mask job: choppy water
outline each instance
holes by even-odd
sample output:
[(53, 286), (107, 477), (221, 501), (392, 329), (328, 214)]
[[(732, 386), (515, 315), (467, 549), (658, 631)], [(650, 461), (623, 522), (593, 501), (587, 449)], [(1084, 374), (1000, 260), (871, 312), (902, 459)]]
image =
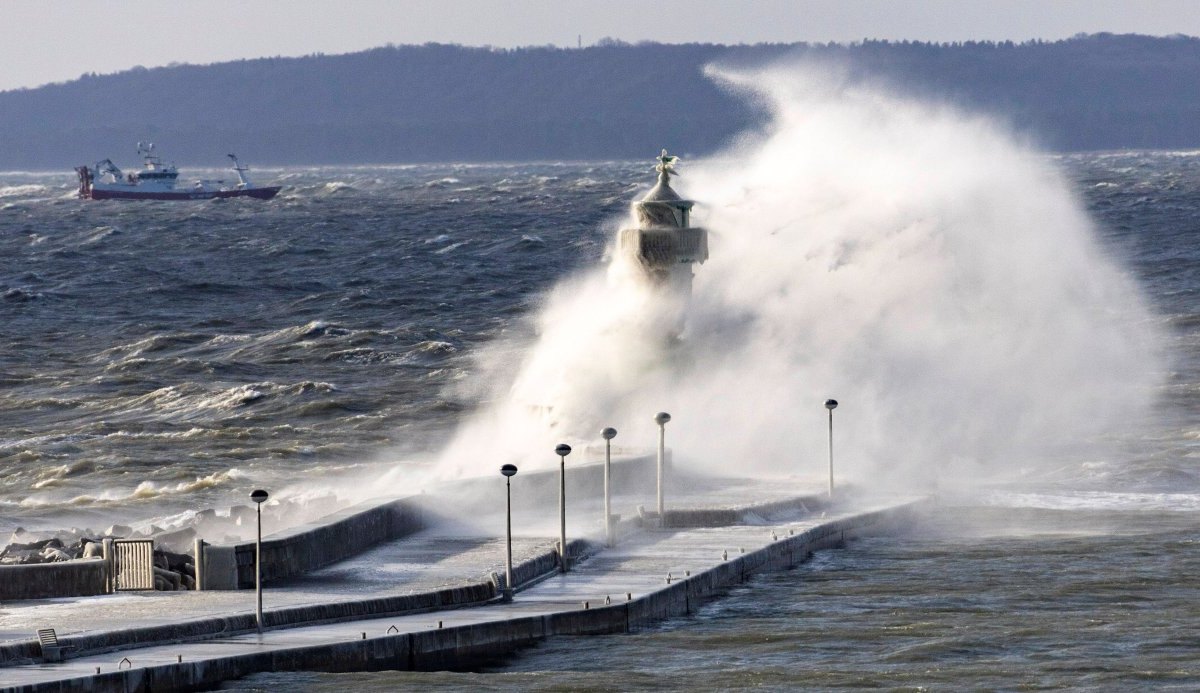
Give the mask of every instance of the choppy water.
[[(573, 268), (601, 262), (610, 232), (600, 222), (622, 212), (646, 174), (640, 163), (289, 170), (257, 172), (288, 186), (278, 200), (165, 204), (84, 203), (72, 198), (74, 183), (63, 175), (0, 174), (0, 388), (0, 533), (19, 525), (103, 525), (116, 517), (154, 517), (240, 501), (253, 483), (271, 487), (384, 464), (431, 447), (475, 404), (451, 386), (471, 377), (473, 350), (507, 332), (529, 329), (520, 319), (537, 306), (542, 291)], [(986, 510), (946, 509), (905, 537), (864, 541), (786, 573), (764, 576), (690, 617), (636, 635), (555, 640), (492, 671), (473, 674), (263, 675), (237, 685), (261, 688), (390, 690), (401, 686), (554, 690), (662, 688), (918, 687), (949, 689), (1073, 686), (1127, 688), (1200, 686), (1196, 543), (1200, 479), (1200, 154), (1069, 155), (1058, 159), (1096, 220), (1105, 244), (1141, 283), (1169, 333), (1172, 365), (1152, 427), (1118, 444), (1092, 477), (1082, 462), (1078, 483), (1006, 492), (968, 501)]]
[(4, 336), (0, 364), (0, 532), (69, 516), (82, 526), (102, 526), (113, 513), (130, 520), (242, 500), (250, 483), (277, 488), (301, 478), (346, 472), (429, 447), (472, 402), (457, 400), (446, 386), (467, 376), (471, 348), (514, 328), (545, 288), (574, 266), (599, 262), (608, 238), (596, 221), (624, 209), (645, 166), (609, 165), (446, 166), (258, 172), (287, 186), (279, 198), (268, 203), (246, 200), (169, 204), (81, 203), (66, 176), (0, 175), (0, 323)]

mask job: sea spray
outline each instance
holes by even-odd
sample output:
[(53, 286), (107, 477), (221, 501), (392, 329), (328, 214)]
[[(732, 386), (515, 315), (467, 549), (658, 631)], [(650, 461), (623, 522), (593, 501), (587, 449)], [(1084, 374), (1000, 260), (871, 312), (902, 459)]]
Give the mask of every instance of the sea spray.
[(819, 474), (823, 463), (826, 397), (836, 397), (837, 466), (843, 478), (918, 485), (1043, 473), (1091, 446), (1144, 414), (1163, 366), (1153, 319), (1134, 281), (1099, 247), (1091, 222), (1052, 163), (986, 118), (915, 101), (820, 70), (787, 65), (750, 73), (712, 72), (732, 88), (771, 105), (771, 124), (708, 162), (692, 163), (678, 183), (685, 196), (698, 201), (696, 220), (711, 229), (711, 260), (697, 272), (686, 328), (679, 341), (665, 340), (657, 327), (676, 306), (664, 305), (620, 264), (565, 279), (546, 299), (533, 342), (506, 341), (485, 352), (480, 360), (485, 404), (442, 454), (442, 475), (485, 472), (505, 460), (552, 463), (557, 440), (591, 440), (604, 425), (617, 426), (626, 445), (652, 445), (654, 411), (671, 410), (670, 441), (681, 463), (703, 470), (768, 474)]

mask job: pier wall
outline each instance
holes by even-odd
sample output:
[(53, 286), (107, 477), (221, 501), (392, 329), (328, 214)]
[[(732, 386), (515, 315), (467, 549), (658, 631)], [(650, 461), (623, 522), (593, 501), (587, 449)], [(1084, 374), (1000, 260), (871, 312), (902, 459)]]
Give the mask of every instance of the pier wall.
[[(302, 574), (360, 554), (381, 543), (401, 538), (428, 526), (436, 516), (456, 503), (486, 502), (502, 509), (505, 488), (502, 477), (497, 473), (495, 478), (468, 478), (433, 487), (431, 492), (385, 502), (371, 501), (264, 538), (262, 544), (262, 577), (264, 584)], [(201, 565), (200, 588), (207, 590), (253, 589), (255, 584), (255, 541), (248, 541), (230, 545), (205, 544)], [(541, 503), (558, 496), (559, 472), (556, 468), (519, 473), (512, 482), (513, 504)], [(638, 457), (614, 461), (612, 479), (615, 492), (632, 492), (653, 486), (655, 458)], [(567, 492), (569, 497), (599, 495), (603, 480), (603, 464), (592, 463), (567, 466)]]
[[(262, 541), (262, 576), (264, 583), (305, 573), (356, 555), (383, 542), (400, 538), (425, 526), (420, 503), (411, 497), (383, 503), (373, 502), (357, 505), (311, 523), (294, 527), (266, 538)], [(201, 583), (203, 589), (247, 589), (255, 586), (255, 541), (248, 541), (232, 545), (205, 545)]]
[(107, 561), (97, 558), (27, 565), (0, 565), (0, 601), (65, 597), (89, 596), (107, 593), (109, 569)]

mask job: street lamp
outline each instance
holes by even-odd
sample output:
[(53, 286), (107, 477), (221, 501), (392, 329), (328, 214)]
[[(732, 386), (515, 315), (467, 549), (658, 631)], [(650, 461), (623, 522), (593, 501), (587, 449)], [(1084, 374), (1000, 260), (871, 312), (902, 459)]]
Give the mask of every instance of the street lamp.
[(665, 412), (660, 412), (653, 417), (659, 427), (660, 431), (657, 455), (657, 510), (660, 524), (663, 520), (664, 516), (664, 493), (663, 486), (664, 482), (665, 448), (665, 424), (671, 420), (670, 414)]
[(250, 499), (256, 503), (257, 515), (257, 529), (255, 563), (256, 611), (257, 632), (261, 635), (263, 631), (262, 600), (261, 557), (262, 529), (262, 520), (261, 511), (262, 503), (268, 499), (269, 495), (265, 490), (257, 489), (250, 494)]
[(560, 563), (560, 570), (564, 573), (568, 571), (568, 561), (566, 540), (565, 479), (565, 458), (571, 451), (571, 447), (563, 442), (555, 447), (555, 453), (560, 456), (560, 491), (559, 498), (560, 520), (560, 541), (559, 545)]
[(829, 413), (828, 436), (829, 464), (828, 495), (831, 500), (834, 492), (833, 451), (833, 410), (838, 407), (838, 402), (834, 399), (826, 399), (825, 406)]
[(506, 477), (506, 491), (507, 501), (506, 508), (507, 530), (506, 579), (504, 591), (504, 601), (511, 601), (513, 597), (512, 548), (511, 498), (511, 477), (517, 473), (518, 469), (514, 464), (504, 464), (499, 471)]
[(617, 434), (617, 430), (611, 427), (607, 427), (602, 430), (601, 435), (606, 442), (604, 472), (604, 509), (606, 546), (611, 547), (615, 544), (613, 534), (611, 508), (611, 441)]

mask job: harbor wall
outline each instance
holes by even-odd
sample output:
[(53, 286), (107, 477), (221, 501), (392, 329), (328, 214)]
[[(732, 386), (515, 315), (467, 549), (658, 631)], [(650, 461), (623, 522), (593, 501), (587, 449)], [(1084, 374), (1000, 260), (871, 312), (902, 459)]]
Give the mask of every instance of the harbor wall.
[(630, 601), (532, 616), (410, 633), (384, 634), (357, 640), (184, 662), (134, 670), (105, 672), (87, 677), (8, 689), (5, 693), (177, 691), (209, 690), (223, 682), (264, 671), (315, 671), (344, 672), (382, 670), (459, 670), (473, 667), (553, 636), (629, 632), (673, 616), (690, 614), (702, 604), (759, 572), (796, 565), (810, 557), (814, 551), (839, 546), (855, 536), (884, 533), (916, 511), (917, 504), (913, 503), (832, 521), (798, 534), (780, 537), (763, 548), (734, 556), (713, 567), (665, 584), (659, 589)]
[(90, 596), (108, 593), (108, 561), (98, 558), (27, 565), (0, 565), (0, 601), (65, 597)]

